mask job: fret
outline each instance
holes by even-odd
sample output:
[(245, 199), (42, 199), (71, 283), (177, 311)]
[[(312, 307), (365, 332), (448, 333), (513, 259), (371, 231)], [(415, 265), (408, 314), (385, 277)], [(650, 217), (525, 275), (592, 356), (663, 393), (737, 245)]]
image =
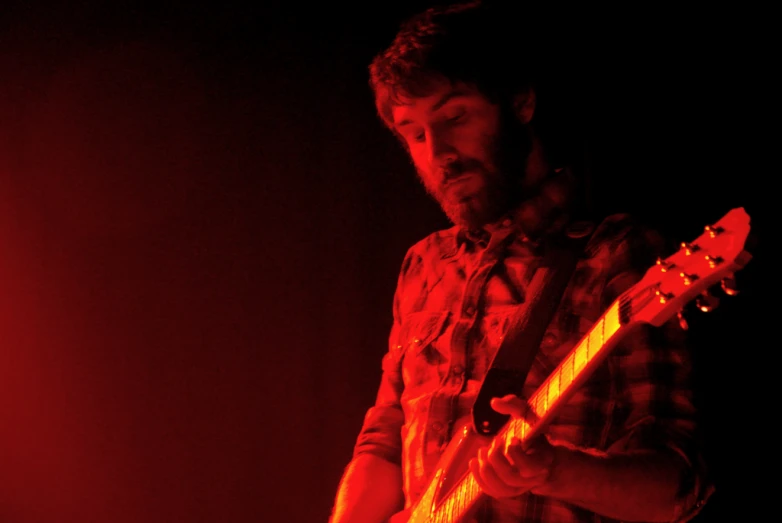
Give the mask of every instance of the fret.
[(548, 404), (553, 405), (560, 395), (560, 382), (559, 375), (555, 369), (551, 376), (547, 381), (548, 383), (547, 387), (548, 397)]
[(469, 493), (470, 498), (474, 499), (480, 493), (480, 489), (477, 483), (472, 475), (470, 473), (469, 478)]
[(562, 396), (563, 388), (564, 388), (562, 384), (562, 366), (560, 365), (555, 369), (558, 389), (558, 397)]
[(589, 354), (588, 358), (589, 360), (593, 359), (596, 354), (603, 346), (603, 325), (604, 323), (601, 317), (595, 324), (590, 331), (588, 336)]
[(586, 365), (588, 361), (588, 342), (589, 338), (586, 338), (577, 346), (574, 352), (574, 377), (577, 376)]
[(460, 483), (456, 491), (457, 495), (457, 511), (459, 515), (464, 511), (465, 507), (464, 485)]
[(542, 417), (545, 413), (547, 409), (546, 406), (546, 395), (541, 393), (539, 388), (539, 391), (533, 396), (534, 406), (534, 412), (538, 417)]
[(517, 419), (512, 418), (508, 425), (508, 434), (512, 437), (519, 437), (519, 433), (520, 433), (522, 429), (521, 425)]
[(450, 517), (447, 510), (447, 504), (448, 498), (443, 499), (438, 507), (438, 511), (437, 513), (439, 521), (445, 522), (449, 521)]
[(619, 303), (617, 300), (608, 310), (604, 315), (604, 319), (606, 335), (609, 338), (615, 334), (619, 330), (621, 326), (619, 315)]
[(520, 439), (525, 440), (530, 429), (531, 428), (529, 424), (526, 420), (522, 419), (523, 420), (519, 420), (520, 430), (519, 429)]
[(570, 371), (571, 375), (571, 382), (577, 378), (578, 372), (576, 369), (576, 356), (575, 352), (571, 352), (571, 357), (570, 355), (571, 361), (571, 367)]
[(529, 424), (525, 420), (521, 419), (514, 419), (509, 426), (510, 430), (509, 433), (512, 438), (517, 438), (523, 440), (526, 438), (526, 435), (529, 428)]
[(446, 513), (448, 516), (449, 520), (453, 520), (454, 512), (454, 501), (453, 496), (448, 496), (447, 500), (446, 501)]
[(573, 364), (574, 358), (572, 353), (569, 353), (564, 361), (559, 365), (560, 371), (560, 381), (564, 384), (564, 388), (567, 388), (572, 383), (573, 379)]

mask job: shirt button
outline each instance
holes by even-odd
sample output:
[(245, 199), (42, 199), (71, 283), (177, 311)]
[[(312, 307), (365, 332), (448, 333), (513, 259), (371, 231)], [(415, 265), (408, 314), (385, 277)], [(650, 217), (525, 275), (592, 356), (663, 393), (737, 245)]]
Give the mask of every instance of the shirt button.
[(467, 305), (469, 306), (465, 307), (464, 312), (467, 316), (472, 316), (475, 312), (475, 308), (471, 306)]
[(464, 373), (464, 367), (461, 365), (455, 365), (452, 369), (453, 374), (458, 376)]
[(438, 422), (436, 422), (432, 424), (432, 430), (438, 433), (442, 431), (444, 427), (442, 423)]
[(556, 347), (558, 343), (557, 336), (551, 332), (545, 334), (541, 343), (543, 348), (551, 348)]
[(506, 227), (510, 226), (512, 222), (511, 221), (509, 218), (505, 218), (507, 219), (503, 220), (502, 225)]

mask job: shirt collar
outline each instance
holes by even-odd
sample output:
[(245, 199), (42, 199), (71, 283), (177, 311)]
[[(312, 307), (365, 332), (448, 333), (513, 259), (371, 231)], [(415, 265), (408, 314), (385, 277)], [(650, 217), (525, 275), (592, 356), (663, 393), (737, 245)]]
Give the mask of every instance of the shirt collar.
[(561, 230), (568, 221), (568, 210), (573, 198), (574, 177), (570, 168), (560, 168), (552, 171), (533, 191), (530, 197), (495, 222), (477, 230), (468, 230), (463, 227), (455, 226), (452, 230), (454, 234), (449, 235), (453, 244), (445, 246), (444, 253), (448, 257), (454, 255), (462, 244), (472, 247), (485, 248), (495, 235), (504, 238), (516, 230), (526, 239), (535, 242), (544, 235)]

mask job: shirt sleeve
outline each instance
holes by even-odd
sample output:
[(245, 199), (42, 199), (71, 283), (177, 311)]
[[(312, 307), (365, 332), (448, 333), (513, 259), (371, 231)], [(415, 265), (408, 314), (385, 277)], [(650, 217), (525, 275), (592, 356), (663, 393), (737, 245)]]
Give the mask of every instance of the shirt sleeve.
[[(701, 452), (691, 381), (691, 355), (686, 336), (674, 317), (659, 328), (645, 325), (633, 331), (625, 337), (609, 358), (614, 378), (615, 396), (614, 417), (616, 429), (609, 441), (608, 453), (647, 449), (668, 451), (682, 460), (683, 472), (679, 480), (677, 522), (688, 521), (697, 514), (713, 490)], [(613, 254), (609, 278), (605, 287), (602, 301), (610, 303), (620, 294), (638, 281), (663, 251), (665, 245), (660, 235), (634, 224), (611, 250)]]
[(374, 405), (366, 413), (363, 424), (354, 447), (354, 458), (362, 454), (373, 454), (395, 464), (401, 465), (402, 453), (401, 429), (405, 418), (401, 403), (401, 396), (404, 388), (401, 370), (402, 347), (398, 343), (403, 304), (407, 283), (421, 271), (421, 260), (412, 249), (405, 256), (399, 276), (393, 302), (393, 322), (389, 338), (388, 350), (382, 358), (382, 374)]

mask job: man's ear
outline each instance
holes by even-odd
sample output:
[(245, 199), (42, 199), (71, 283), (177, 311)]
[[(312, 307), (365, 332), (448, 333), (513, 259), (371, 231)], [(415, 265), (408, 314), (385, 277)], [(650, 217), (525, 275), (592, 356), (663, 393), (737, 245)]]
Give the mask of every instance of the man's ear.
[(515, 95), (513, 105), (515, 114), (522, 124), (529, 124), (534, 115), (536, 104), (536, 98), (535, 91), (531, 88), (529, 88)]

